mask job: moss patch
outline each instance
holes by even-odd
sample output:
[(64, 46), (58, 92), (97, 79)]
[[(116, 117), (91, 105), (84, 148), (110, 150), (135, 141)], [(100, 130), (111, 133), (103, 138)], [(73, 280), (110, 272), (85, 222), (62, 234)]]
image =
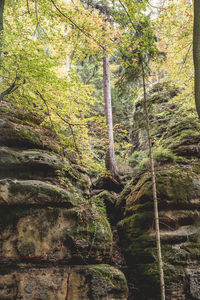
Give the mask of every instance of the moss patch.
[(146, 232), (150, 226), (153, 226), (153, 212), (151, 211), (140, 213), (136, 213), (129, 217), (124, 219), (118, 225), (120, 240), (121, 247), (126, 257), (128, 264), (132, 265), (139, 262), (139, 261), (144, 263), (151, 262), (154, 260), (151, 249), (155, 243), (154, 239), (149, 237)]
[(78, 204), (79, 200), (75, 198), (73, 194), (58, 187), (53, 185), (44, 183), (40, 181), (31, 180), (25, 181), (13, 181), (9, 180), (8, 182), (2, 180), (0, 185), (8, 187), (8, 193), (7, 204), (23, 204), (27, 205), (30, 204), (34, 204), (57, 203), (64, 203), (70, 207), (72, 207)]
[(86, 266), (81, 268), (78, 272), (86, 277), (86, 283), (90, 286), (89, 295), (89, 299), (93, 300), (100, 299), (106, 297), (112, 297), (112, 295), (118, 296), (120, 300), (123, 294), (123, 298), (127, 297), (128, 291), (127, 283), (123, 273), (116, 269), (107, 265), (92, 265), (90, 266)]
[[(186, 168), (188, 167), (177, 165), (165, 165), (161, 170), (157, 170), (156, 175), (157, 190), (159, 203), (159, 207), (163, 207), (171, 203), (171, 205), (175, 207), (179, 204), (183, 206), (186, 205), (192, 205), (191, 200), (200, 197), (200, 186), (196, 183), (196, 179), (198, 182), (198, 175), (191, 169)], [(133, 188), (130, 195), (126, 201), (126, 211), (128, 212), (135, 211), (135, 205), (147, 203), (148, 202), (150, 207), (153, 202), (152, 187), (151, 177), (149, 172), (145, 172), (141, 177)]]

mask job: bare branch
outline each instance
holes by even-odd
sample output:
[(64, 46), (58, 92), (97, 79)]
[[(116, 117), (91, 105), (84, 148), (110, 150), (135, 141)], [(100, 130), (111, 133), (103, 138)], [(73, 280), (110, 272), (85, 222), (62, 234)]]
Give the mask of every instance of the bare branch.
[(30, 13), (29, 0), (27, 0), (27, 10), (29, 14), (30, 14)]

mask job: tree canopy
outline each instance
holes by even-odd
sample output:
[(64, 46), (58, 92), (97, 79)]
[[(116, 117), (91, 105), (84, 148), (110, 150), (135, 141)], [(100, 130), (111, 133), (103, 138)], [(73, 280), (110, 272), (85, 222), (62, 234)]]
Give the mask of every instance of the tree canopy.
[[(0, 11), (1, 15), (1, 93), (0, 98), (10, 102), (15, 107), (28, 110), (32, 113), (40, 114), (43, 125), (52, 127), (58, 135), (62, 145), (67, 147), (69, 152), (75, 152), (84, 164), (89, 160), (92, 165), (102, 165), (106, 142), (106, 127), (103, 110), (102, 95), (103, 82), (102, 77), (102, 59), (104, 51), (110, 57), (112, 101), (113, 105), (114, 130), (116, 143), (116, 153), (119, 153), (119, 159), (129, 156), (132, 146), (132, 138), (131, 128), (134, 105), (142, 86), (140, 62), (142, 56), (149, 87), (154, 82), (165, 80), (171, 80), (178, 83), (182, 87), (188, 102), (183, 104), (193, 107), (192, 29), (193, 14), (191, 2), (186, 0), (172, 1), (161, 7), (150, 1), (133, 1), (121, 0), (113, 2), (109, 1), (62, 1), (58, 0), (32, 1), (28, 0), (12, 1), (1, 1)], [(70, 60), (70, 70), (66, 67)]]

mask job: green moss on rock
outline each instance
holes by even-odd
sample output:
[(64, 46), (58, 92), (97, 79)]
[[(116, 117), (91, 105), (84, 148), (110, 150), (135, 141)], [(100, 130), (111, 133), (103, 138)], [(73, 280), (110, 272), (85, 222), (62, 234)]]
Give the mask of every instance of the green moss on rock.
[(148, 262), (154, 260), (153, 255), (152, 257), (151, 249), (154, 245), (154, 240), (146, 233), (149, 227), (153, 225), (153, 211), (147, 211), (142, 213), (136, 213), (131, 216), (124, 219), (118, 224), (119, 233), (120, 237), (120, 242), (122, 250), (126, 257), (128, 264), (134, 264), (140, 261), (144, 262)]
[(71, 207), (78, 205), (79, 199), (75, 198), (73, 194), (54, 185), (49, 184), (34, 180), (21, 181), (5, 180), (0, 180), (0, 204), (14, 205), (15, 204), (20, 205), (24, 204), (26, 205), (35, 204), (42, 205), (40, 204), (57, 203), (63, 203)]
[(90, 266), (85, 266), (78, 269), (77, 270), (80, 274), (86, 278), (86, 283), (90, 288), (88, 297), (92, 300), (108, 298), (117, 299), (126, 299), (128, 295), (128, 289), (126, 280), (123, 273), (113, 267), (106, 265), (92, 265)]
[[(180, 93), (178, 101), (175, 97), (179, 93), (178, 89), (169, 83), (154, 86), (148, 94), (148, 103), (152, 137), (155, 166), (158, 201), (160, 220), (162, 252), (163, 256), (167, 298), (172, 299), (178, 298), (192, 299), (191, 292), (191, 284), (188, 280), (187, 269), (191, 266), (197, 267), (199, 259), (199, 234), (200, 180), (199, 158), (200, 124), (193, 110), (182, 105)], [(118, 225), (120, 237), (120, 243), (128, 265), (127, 276), (130, 287), (134, 286), (130, 293), (135, 300), (160, 300), (160, 294), (156, 246), (155, 241), (155, 232), (153, 216), (153, 198), (150, 166), (147, 153), (148, 149), (146, 126), (142, 109), (142, 98), (136, 105), (134, 117), (133, 136), (134, 151), (131, 158), (133, 169), (134, 177), (119, 198), (119, 204), (125, 207), (124, 218)], [(177, 293), (174, 292), (177, 287)]]
[[(156, 172), (157, 193), (158, 193), (159, 204), (160, 208), (169, 204), (175, 207), (177, 204), (189, 206), (192, 206), (192, 199), (200, 198), (200, 188), (198, 176), (195, 172), (195, 168), (193, 171), (184, 166), (176, 165), (166, 165), (161, 169)], [(130, 195), (126, 201), (126, 211), (129, 212), (135, 210), (134, 207), (138, 204), (151, 203), (153, 198), (152, 193), (152, 185), (150, 173), (146, 171), (141, 177), (133, 188)]]
[(26, 142), (31, 145), (35, 148), (43, 148), (43, 143), (41, 138), (35, 134), (35, 133), (32, 128), (28, 128), (18, 127), (16, 129), (16, 135), (19, 139), (21, 141), (26, 145)]

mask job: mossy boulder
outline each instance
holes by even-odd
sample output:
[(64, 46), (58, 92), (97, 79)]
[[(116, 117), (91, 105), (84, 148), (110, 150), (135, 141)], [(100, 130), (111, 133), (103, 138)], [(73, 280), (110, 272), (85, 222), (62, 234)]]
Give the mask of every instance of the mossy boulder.
[[(155, 149), (160, 146), (171, 149), (176, 155), (181, 155), (187, 157), (199, 157), (200, 129), (200, 124), (196, 116), (194, 108), (185, 109), (180, 100), (173, 100), (180, 92), (177, 87), (170, 83), (156, 84), (150, 92), (149, 90), (148, 97), (149, 114), (151, 125), (151, 132), (153, 137), (154, 147)], [(134, 116), (133, 137), (134, 137), (133, 146), (135, 151), (146, 150), (148, 146), (147, 141), (147, 137), (145, 121), (143, 109), (143, 99), (139, 99), (136, 104), (136, 108)]]
[[(199, 208), (200, 202), (195, 200), (200, 198), (200, 178), (199, 174), (196, 174), (195, 169), (192, 168), (192, 164), (189, 169), (187, 166), (181, 165), (166, 165), (156, 172), (156, 177), (157, 189), (159, 205), (161, 208), (170, 206), (171, 208), (179, 206), (179, 208)], [(144, 172), (139, 179), (133, 187), (132, 190), (126, 199), (126, 211), (130, 213), (131, 211), (135, 212), (135, 206), (138, 204), (142, 204), (146, 203), (146, 206), (152, 207), (153, 204), (152, 199), (152, 187), (151, 176), (150, 172)]]
[(0, 142), (2, 146), (20, 147), (25, 148), (43, 148), (42, 140), (36, 135), (30, 126), (29, 127), (25, 127), (21, 125), (8, 121), (5, 119), (0, 119), (0, 127), (1, 131), (0, 138)]
[(55, 207), (29, 207), (8, 209), (10, 207), (1, 207), (1, 214), (0, 222), (1, 234), (1, 255), (3, 260), (8, 259), (14, 261), (23, 259), (34, 261), (40, 260), (47, 261), (63, 261), (67, 263), (71, 262), (75, 264), (79, 262), (84, 263), (93, 262), (91, 263), (109, 261), (112, 251), (112, 233), (108, 222), (104, 216), (94, 209), (95, 207), (82, 204), (79, 208), (70, 209)]
[(73, 300), (106, 299), (127, 300), (127, 283), (123, 274), (115, 268), (105, 264), (111, 261), (113, 243), (111, 227), (104, 212), (95, 206), (94, 201), (90, 197), (90, 191), (91, 183), (89, 175), (83, 166), (78, 165), (74, 155), (69, 154), (60, 147), (60, 143), (55, 133), (51, 129), (41, 126), (41, 116), (27, 114), (25, 109), (9, 112), (9, 107), (4, 110), (1, 106), (0, 113), (0, 258), (0, 300), (13, 299)]
[(11, 180), (8, 179), (4, 180), (0, 180), (0, 205), (38, 205), (57, 204), (59, 203), (64, 205), (67, 207), (73, 207), (79, 203), (78, 198), (70, 192), (66, 190), (60, 188), (54, 185), (42, 182), (43, 181), (29, 180), (23, 181)]
[(12, 119), (8, 120), (7, 116), (0, 116), (0, 145), (3, 146), (16, 148), (23, 149), (43, 149), (50, 150), (58, 153), (60, 149), (58, 141), (56, 137), (52, 137), (52, 133), (48, 130), (39, 126), (25, 124), (21, 124), (18, 119)]
[(53, 266), (50, 268), (43, 266), (40, 267), (36, 266), (31, 266), (28, 271), (22, 267), (17, 270), (9, 270), (9, 273), (1, 273), (2, 265), (0, 268), (0, 297), (2, 300), (11, 299), (38, 299), (49, 300), (53, 299), (58, 300), (103, 300), (108, 299), (123, 300), (127, 300), (127, 283), (123, 274), (118, 270), (108, 265), (93, 265), (89, 266), (78, 266), (74, 267), (64, 266), (57, 267)]
[[(187, 273), (187, 269), (194, 265), (198, 268), (198, 262), (200, 258), (200, 232), (199, 228), (200, 220), (200, 216), (198, 210), (190, 208), (186, 210), (175, 209), (172, 205), (171, 211), (169, 206), (160, 211), (160, 229), (162, 249), (162, 255), (164, 263), (164, 271), (167, 295), (167, 299), (181, 299), (182, 295), (186, 295), (186, 299), (193, 299), (190, 292), (187, 291), (191, 289), (191, 280), (188, 279)], [(120, 238), (120, 246), (126, 260), (128, 267), (126, 274), (127, 279), (130, 284), (130, 293), (138, 300), (160, 299), (159, 275), (158, 268), (155, 231), (152, 203), (145, 202), (134, 205), (131, 214), (118, 223), (118, 230)], [(172, 298), (175, 294), (177, 298)], [(178, 286), (177, 290), (174, 289)], [(134, 288), (132, 288), (134, 283)]]
[[(128, 293), (128, 289), (126, 280), (123, 273), (113, 267), (106, 265), (93, 265), (91, 266), (82, 267), (76, 269), (76, 277), (78, 274), (81, 278), (85, 277), (85, 285), (86, 283), (85, 289), (90, 285), (89, 299), (93, 300), (100, 299), (127, 299)], [(70, 297), (72, 299), (76, 300), (76, 298)]]
[(61, 157), (55, 154), (40, 150), (32, 150), (18, 151), (14, 151), (6, 147), (0, 147), (0, 177), (3, 178), (7, 177), (8, 178), (28, 179), (47, 178), (56, 177), (57, 171), (62, 169), (65, 164), (68, 162)]
[(120, 237), (120, 241), (121, 247), (129, 265), (133, 265), (140, 261), (144, 263), (148, 263), (154, 261), (151, 251), (151, 247), (155, 246), (155, 240), (147, 234), (148, 229), (152, 226), (153, 220), (153, 212), (151, 211), (140, 213), (136, 213), (131, 216), (124, 219), (118, 223), (118, 229)]

